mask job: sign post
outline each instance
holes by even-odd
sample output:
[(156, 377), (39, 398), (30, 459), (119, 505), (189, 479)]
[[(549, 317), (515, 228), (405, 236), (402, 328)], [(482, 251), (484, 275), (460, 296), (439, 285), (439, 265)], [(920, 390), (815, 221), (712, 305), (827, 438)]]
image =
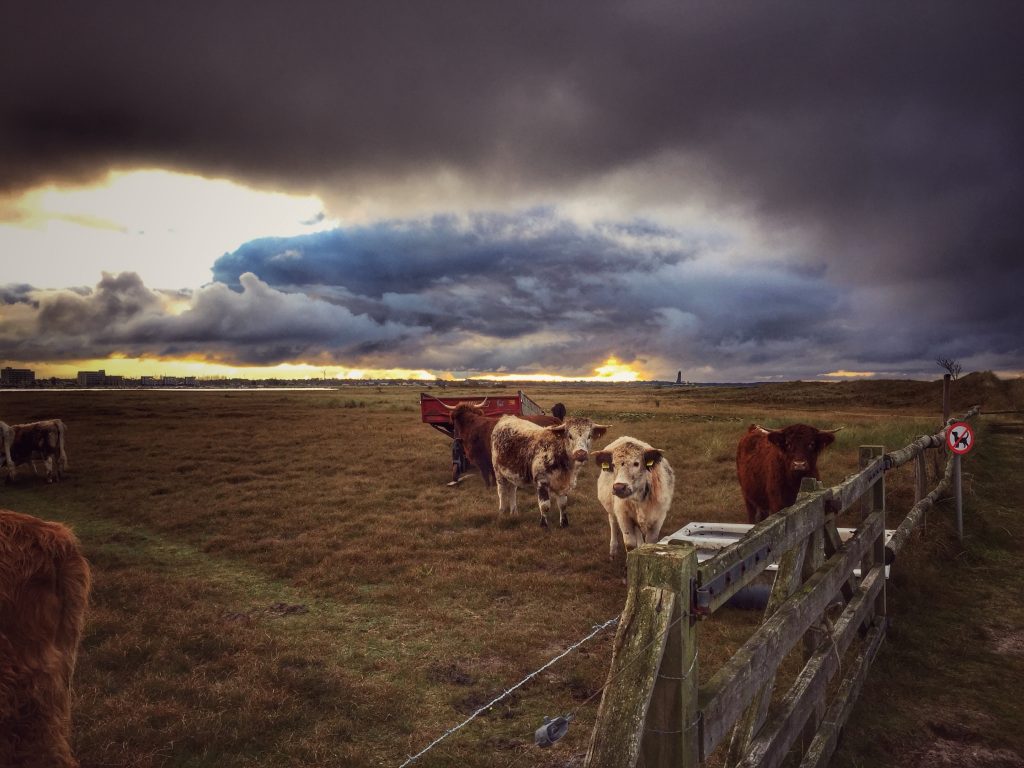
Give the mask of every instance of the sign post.
[(961, 474), (961, 457), (972, 449), (974, 442), (974, 432), (970, 425), (965, 422), (955, 422), (948, 427), (946, 435), (946, 445), (953, 453), (953, 481), (956, 510), (956, 524), (958, 539), (963, 541), (962, 489)]

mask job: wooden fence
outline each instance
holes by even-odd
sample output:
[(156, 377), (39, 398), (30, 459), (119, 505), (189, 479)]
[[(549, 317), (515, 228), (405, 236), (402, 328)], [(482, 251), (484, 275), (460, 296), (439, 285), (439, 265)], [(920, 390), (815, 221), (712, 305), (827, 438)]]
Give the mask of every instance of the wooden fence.
[[(927, 511), (952, 484), (954, 461), (950, 458), (941, 482), (926, 494), (925, 453), (943, 446), (949, 422), (939, 433), (919, 438), (899, 451), (885, 453), (883, 446), (860, 447), (860, 472), (825, 490), (814, 480), (806, 481), (796, 503), (753, 527), (744, 538), (699, 564), (694, 545), (682, 541), (645, 545), (630, 553), (627, 560), (629, 591), (614, 643), (612, 662), (585, 764), (588, 768), (666, 767), (695, 768), (721, 745), (727, 749), (726, 766), (778, 767), (794, 745), (804, 745), (800, 768), (826, 765), (886, 633), (886, 564), (893, 561)], [(698, 685), (698, 622), (710, 616), (775, 561), (779, 564), (762, 625), (704, 685)], [(916, 503), (885, 545), (885, 471), (916, 461)], [(801, 642), (805, 666), (768, 715), (776, 674), (785, 657)], [(841, 540), (835, 516), (850, 509), (860, 510), (861, 521), (851, 539)], [(841, 613), (830, 620), (827, 609), (841, 599)], [(844, 674), (837, 687), (828, 685), (839, 671)], [(859, 637), (852, 660), (845, 657)], [(963, 418), (971, 418), (980, 411), (975, 406)]]

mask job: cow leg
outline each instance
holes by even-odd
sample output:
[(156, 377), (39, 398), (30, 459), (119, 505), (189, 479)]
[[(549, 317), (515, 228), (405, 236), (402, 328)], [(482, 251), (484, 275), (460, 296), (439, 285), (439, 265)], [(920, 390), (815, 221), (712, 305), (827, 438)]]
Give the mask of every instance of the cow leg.
[(568, 499), (567, 495), (556, 495), (556, 501), (559, 512), (560, 523), (560, 527), (569, 527), (569, 520), (566, 509), (567, 507)]
[(609, 560), (613, 561), (623, 555), (623, 536), (618, 522), (614, 514), (608, 512), (608, 519), (610, 531)]
[(506, 512), (511, 515), (516, 513), (516, 486), (503, 478), (497, 478), (497, 490), (499, 506), (499, 515)]
[(547, 517), (547, 512), (549, 511), (551, 503), (550, 494), (550, 488), (547, 479), (537, 479), (537, 491), (538, 503), (540, 511), (540, 526), (546, 529), (549, 528)]
[(748, 499), (744, 498), (748, 520), (749, 524), (755, 524), (758, 522), (759, 512), (757, 505), (752, 502)]
[(656, 543), (659, 539), (662, 522), (657, 522), (653, 523), (648, 523), (643, 534), (644, 542), (649, 544)]
[(52, 455), (48, 455), (44, 461), (44, 465), (46, 472), (47, 483), (53, 483), (55, 479), (54, 474), (54, 463)]

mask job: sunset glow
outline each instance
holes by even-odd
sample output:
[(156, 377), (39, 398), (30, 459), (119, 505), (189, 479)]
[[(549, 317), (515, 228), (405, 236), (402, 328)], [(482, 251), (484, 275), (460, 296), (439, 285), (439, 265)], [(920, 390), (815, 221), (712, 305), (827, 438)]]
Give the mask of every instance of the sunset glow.
[(599, 382), (622, 383), (634, 382), (646, 378), (644, 372), (630, 365), (621, 363), (614, 357), (610, 357), (600, 366), (595, 368), (593, 376), (568, 376), (542, 373), (538, 374), (493, 374), (469, 377), (473, 380), (483, 380), (501, 382)]

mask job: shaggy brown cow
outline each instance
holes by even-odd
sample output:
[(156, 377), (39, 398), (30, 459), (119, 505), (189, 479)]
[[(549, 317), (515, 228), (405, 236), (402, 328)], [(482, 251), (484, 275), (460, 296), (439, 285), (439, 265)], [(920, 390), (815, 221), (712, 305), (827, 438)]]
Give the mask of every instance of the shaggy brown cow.
[(76, 768), (78, 764), (70, 750), (70, 689), (90, 586), (90, 571), (74, 535), (63, 525), (0, 509), (0, 766), (7, 768)]
[[(494, 428), (498, 421), (498, 417), (487, 417), (479, 405), (460, 403), (451, 412), (455, 439), (462, 441), (463, 452), (479, 470), (486, 486), (491, 487), (496, 482), (491, 453), (491, 438)], [(538, 415), (518, 417), (541, 426), (548, 426), (561, 423), (562, 419), (555, 416)], [(563, 416), (566, 409), (561, 406)]]
[(9, 479), (13, 479), (17, 466), (29, 464), (35, 475), (36, 471), (35, 461), (39, 460), (43, 461), (46, 471), (47, 482), (59, 481), (67, 468), (67, 458), (65, 446), (66, 427), (59, 418), (31, 423), (13, 425), (10, 446), (10, 457), (12, 462), (9, 468)]
[(778, 430), (769, 430), (751, 423), (746, 434), (740, 439), (737, 450), (737, 472), (750, 523), (754, 524), (795, 503), (803, 477), (820, 478), (817, 465), (818, 454), (835, 440), (834, 431), (824, 431), (802, 424), (794, 424)]
[(601, 437), (608, 430), (607, 426), (595, 424), (588, 418), (573, 417), (558, 425), (541, 427), (513, 416), (503, 416), (492, 432), (492, 455), (497, 485), (499, 513), (506, 512), (514, 515), (517, 511), (516, 488), (532, 484), (536, 486), (542, 526), (548, 528), (547, 514), (551, 504), (551, 496), (555, 495), (562, 527), (568, 526), (568, 517), (565, 510), (568, 492), (575, 487), (577, 475), (587, 460), (592, 439)]

